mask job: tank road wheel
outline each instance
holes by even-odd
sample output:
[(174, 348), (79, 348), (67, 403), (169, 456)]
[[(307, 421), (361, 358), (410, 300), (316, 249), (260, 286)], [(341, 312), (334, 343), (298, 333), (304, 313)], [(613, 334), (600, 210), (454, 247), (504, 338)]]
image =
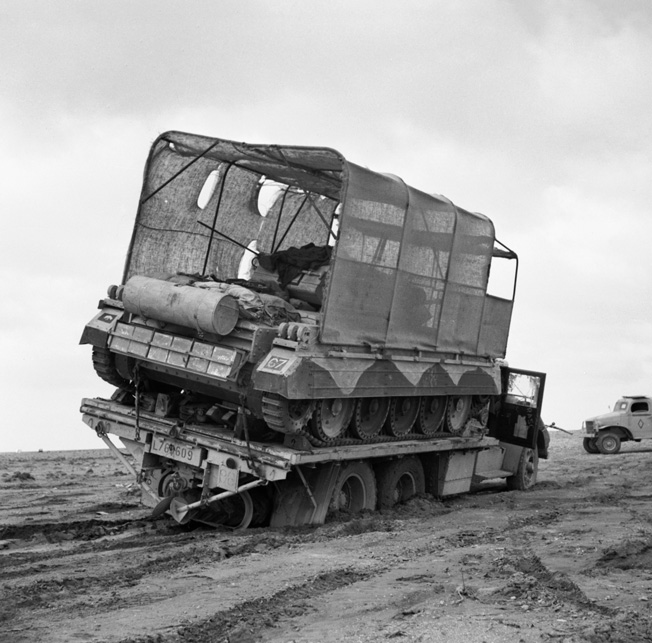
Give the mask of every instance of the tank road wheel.
[(419, 432), (424, 435), (429, 436), (435, 435), (438, 431), (442, 430), (443, 421), (446, 413), (448, 398), (445, 396), (427, 396), (421, 398), (421, 403), (416, 425)]
[(516, 473), (512, 476), (506, 478), (507, 487), (511, 490), (525, 490), (529, 489), (535, 485), (537, 477), (538, 465), (538, 456), (537, 451), (527, 448), (523, 448)]
[(420, 402), (420, 397), (396, 397), (391, 400), (389, 411), (385, 425), (387, 432), (394, 437), (402, 437), (410, 432), (419, 414)]
[(343, 436), (351, 420), (355, 405), (355, 400), (351, 398), (335, 398), (331, 399), (318, 400), (311, 421), (310, 426), (312, 434), (319, 439), (325, 442), (332, 442)]
[(377, 498), (376, 481), (372, 467), (366, 462), (348, 462), (343, 464), (335, 483), (329, 506), (329, 512), (344, 511), (350, 513), (357, 513), (364, 510), (375, 510)]
[(351, 425), (352, 432), (356, 438), (364, 439), (376, 436), (380, 433), (389, 411), (390, 403), (389, 398), (361, 398), (357, 400)]
[(425, 477), (423, 467), (420, 460), (414, 456), (408, 456), (380, 465), (377, 470), (378, 484), (378, 508), (383, 509), (388, 509), (399, 503), (403, 503), (416, 495), (425, 493)]
[(612, 432), (607, 431), (599, 435), (596, 440), (596, 445), (600, 453), (605, 454), (615, 454), (620, 451), (621, 441), (619, 436)]
[(307, 424), (314, 410), (314, 403), (310, 400), (289, 400), (278, 395), (268, 393), (263, 395), (262, 402), (262, 410), (264, 419), (267, 425), (273, 430), (281, 433), (290, 434), (295, 434), (300, 432)]
[(595, 438), (583, 438), (583, 446), (586, 452), (590, 454), (596, 454), (600, 452), (597, 446)]
[(451, 396), (448, 403), (446, 420), (448, 430), (451, 434), (459, 436), (463, 434), (467, 422), (469, 418), (472, 405), (472, 396), (465, 395), (463, 396)]

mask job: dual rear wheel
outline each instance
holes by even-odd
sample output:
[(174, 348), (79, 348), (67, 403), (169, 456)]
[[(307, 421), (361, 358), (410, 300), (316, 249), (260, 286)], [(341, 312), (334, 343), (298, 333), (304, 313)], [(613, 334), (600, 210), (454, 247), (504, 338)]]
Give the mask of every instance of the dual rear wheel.
[(361, 461), (347, 462), (341, 465), (333, 490), (329, 508), (329, 512), (338, 512), (357, 513), (365, 510), (386, 509), (407, 501), (413, 497), (425, 493), (425, 475), (420, 459), (415, 456), (408, 456), (380, 464), (375, 469), (367, 462)]

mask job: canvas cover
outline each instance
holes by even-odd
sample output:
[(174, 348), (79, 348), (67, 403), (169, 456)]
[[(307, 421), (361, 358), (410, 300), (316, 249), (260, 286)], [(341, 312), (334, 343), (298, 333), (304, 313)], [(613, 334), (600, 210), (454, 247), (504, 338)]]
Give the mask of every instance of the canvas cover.
[[(446, 199), (429, 195), (407, 185), (396, 177), (378, 174), (348, 163), (348, 183), (324, 320), (322, 337), (325, 342), (351, 345), (360, 344), (496, 356), (504, 356), (512, 302), (494, 299), (487, 305), (486, 289), (494, 243), (494, 227), (487, 217), (458, 208)], [(493, 327), (482, 333), (484, 314), (489, 314)]]
[[(256, 240), (257, 251), (267, 253), (312, 244), (319, 246), (334, 244), (321, 312), (320, 338), (323, 343), (348, 346), (373, 346), (498, 357), (505, 355), (513, 301), (487, 296), (486, 291), (494, 243), (494, 227), (487, 217), (460, 209), (446, 199), (421, 192), (394, 176), (377, 173), (348, 162), (332, 149), (245, 144), (170, 131), (155, 141), (147, 163), (141, 200), (124, 274), (124, 281), (135, 274), (163, 279), (179, 272), (214, 276), (223, 280), (236, 278), (244, 251)], [(262, 217), (256, 201), (263, 182), (272, 180), (282, 187), (268, 215)], [(209, 198), (200, 204), (202, 191), (212, 179), (214, 188)]]

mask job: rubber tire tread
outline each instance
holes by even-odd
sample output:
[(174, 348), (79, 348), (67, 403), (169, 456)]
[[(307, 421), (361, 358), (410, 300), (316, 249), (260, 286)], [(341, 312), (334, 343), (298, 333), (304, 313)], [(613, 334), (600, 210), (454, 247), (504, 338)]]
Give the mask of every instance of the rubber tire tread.
[[(621, 443), (621, 439), (618, 435), (610, 431), (608, 431), (598, 436), (596, 440), (596, 445), (600, 453), (606, 455), (612, 455), (616, 454), (620, 451)], [(604, 443), (608, 438), (612, 438), (616, 441), (616, 446), (614, 449), (610, 450), (604, 447)]]
[(583, 438), (583, 447), (586, 452), (590, 454), (596, 454), (600, 453), (595, 442), (595, 438)]
[[(536, 448), (535, 450), (524, 448), (519, 461), (517, 472), (512, 476), (506, 478), (506, 482), (508, 489), (513, 490), (525, 491), (535, 486), (537, 478), (539, 457)], [(530, 459), (531, 455), (534, 466), (534, 473), (530, 474), (527, 470), (527, 465)]]
[(342, 467), (338, 474), (329, 503), (330, 507), (329, 513), (337, 509), (333, 507), (333, 499), (340, 494), (342, 488), (350, 476), (357, 476), (365, 486), (366, 498), (363, 507), (354, 511), (375, 511), (377, 503), (377, 486), (376, 477), (372, 468), (368, 462), (360, 461), (348, 461), (342, 465)]
[(414, 479), (414, 494), (402, 500), (405, 501), (412, 497), (425, 493), (425, 475), (423, 465), (417, 456), (406, 456), (395, 460), (379, 465), (377, 469), (378, 497), (378, 509), (388, 509), (396, 505), (395, 491), (398, 483), (403, 475), (410, 474)]

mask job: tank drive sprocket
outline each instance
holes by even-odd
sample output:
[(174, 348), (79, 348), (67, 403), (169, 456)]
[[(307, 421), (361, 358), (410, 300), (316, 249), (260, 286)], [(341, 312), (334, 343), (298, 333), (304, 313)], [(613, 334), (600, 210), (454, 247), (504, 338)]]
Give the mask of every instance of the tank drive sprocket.
[(262, 407), (263, 417), (266, 423), (272, 430), (286, 434), (296, 434), (302, 432), (313, 414), (314, 408), (314, 403), (310, 400), (289, 400), (279, 395), (271, 393), (265, 393), (262, 399)]

